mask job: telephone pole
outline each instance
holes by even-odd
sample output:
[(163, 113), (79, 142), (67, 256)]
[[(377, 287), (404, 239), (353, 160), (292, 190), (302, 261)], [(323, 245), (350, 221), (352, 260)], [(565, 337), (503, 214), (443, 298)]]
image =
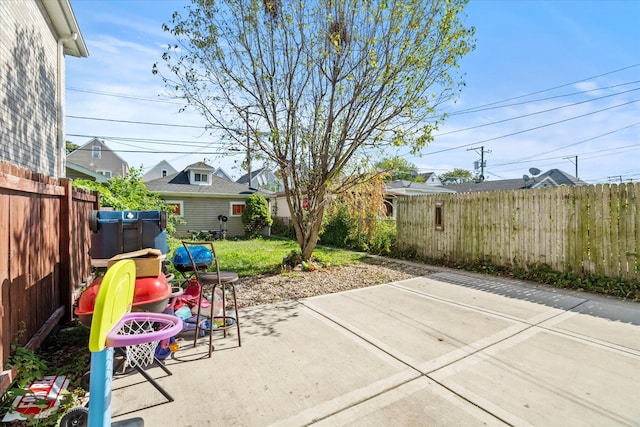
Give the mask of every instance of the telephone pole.
[(248, 105), (245, 109), (246, 131), (247, 156), (248, 180), (248, 187), (250, 188), (252, 187), (251, 154), (251, 144), (250, 137), (249, 132), (250, 134), (249, 119), (249, 108)]
[[(479, 178), (479, 182), (483, 182), (485, 179), (484, 173), (484, 169), (486, 165), (486, 163), (484, 159), (484, 154), (487, 153), (491, 153), (491, 150), (484, 150), (484, 146), (480, 146), (482, 147), (476, 147), (467, 149), (467, 151), (473, 150), (480, 154), (481, 159), (480, 162), (479, 167), (481, 171)], [(475, 170), (479, 169), (476, 165)]]

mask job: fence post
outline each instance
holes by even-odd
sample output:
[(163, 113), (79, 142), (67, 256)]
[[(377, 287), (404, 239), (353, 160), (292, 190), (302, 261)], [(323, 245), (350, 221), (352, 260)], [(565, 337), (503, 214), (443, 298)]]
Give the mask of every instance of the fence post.
[(60, 179), (60, 184), (64, 189), (64, 195), (60, 202), (59, 228), (60, 232), (60, 282), (61, 286), (60, 293), (60, 305), (65, 307), (65, 311), (61, 321), (65, 322), (70, 321), (72, 316), (72, 304), (73, 284), (71, 278), (71, 230), (73, 195), (72, 181), (69, 179)]

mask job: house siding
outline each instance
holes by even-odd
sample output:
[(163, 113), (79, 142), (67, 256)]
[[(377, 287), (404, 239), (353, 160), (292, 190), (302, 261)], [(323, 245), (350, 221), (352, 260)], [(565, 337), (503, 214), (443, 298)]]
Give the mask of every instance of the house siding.
[(226, 237), (240, 236), (244, 234), (244, 230), (240, 216), (231, 216), (230, 209), (231, 203), (244, 203), (246, 199), (240, 198), (235, 199), (225, 198), (203, 198), (185, 197), (181, 199), (174, 197), (167, 197), (168, 200), (182, 200), (184, 204), (184, 208), (183, 219), (187, 222), (176, 227), (177, 234), (181, 237), (186, 237), (190, 236), (189, 230), (220, 230), (219, 215), (227, 216), (228, 220), (226, 224)]
[(177, 172), (167, 161), (162, 161), (156, 165), (152, 168), (146, 173), (142, 177), (143, 182), (147, 182), (153, 180), (163, 177), (162, 171), (165, 170), (166, 172), (166, 176), (174, 174)]
[[(74, 151), (67, 156), (67, 160), (95, 172), (102, 171), (111, 171), (112, 177), (123, 176), (123, 168), (126, 176), (128, 172), (128, 165), (105, 144), (97, 139), (93, 139), (83, 145), (78, 149)], [(101, 158), (92, 158), (92, 148), (95, 144), (101, 147)]]
[(58, 157), (57, 144), (57, 119), (56, 98), (58, 45), (51, 29), (35, 1), (0, 1), (0, 8), (0, 69), (0, 159), (42, 174), (58, 178), (59, 163), (65, 160)]

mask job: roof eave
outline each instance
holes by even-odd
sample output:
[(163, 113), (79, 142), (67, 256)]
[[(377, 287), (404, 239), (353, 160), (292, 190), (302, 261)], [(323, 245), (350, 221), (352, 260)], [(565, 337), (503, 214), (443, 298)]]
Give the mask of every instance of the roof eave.
[(65, 54), (77, 57), (89, 57), (88, 50), (69, 0), (41, 0), (41, 4), (46, 12), (57, 35), (58, 40), (63, 40)]

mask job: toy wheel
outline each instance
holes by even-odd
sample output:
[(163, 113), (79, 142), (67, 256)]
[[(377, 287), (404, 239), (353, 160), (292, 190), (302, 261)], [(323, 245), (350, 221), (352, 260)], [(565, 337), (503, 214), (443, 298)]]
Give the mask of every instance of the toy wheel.
[(89, 412), (87, 408), (83, 407), (76, 407), (68, 411), (61, 419), (60, 423), (60, 427), (84, 427), (88, 426)]
[(99, 211), (93, 210), (89, 212), (89, 226), (91, 231), (96, 232), (98, 231), (98, 221)]
[(90, 387), (90, 372), (85, 372), (87, 373), (84, 373), (80, 380), (80, 387), (84, 389), (85, 391), (89, 391)]

